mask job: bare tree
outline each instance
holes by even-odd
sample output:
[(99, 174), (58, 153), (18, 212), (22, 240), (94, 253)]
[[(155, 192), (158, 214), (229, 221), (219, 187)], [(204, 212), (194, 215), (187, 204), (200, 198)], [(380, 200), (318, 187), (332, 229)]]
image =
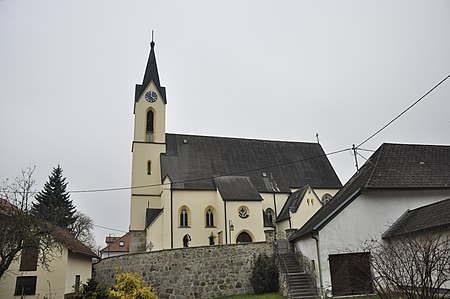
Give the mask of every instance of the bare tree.
[(93, 230), (94, 224), (92, 219), (87, 215), (81, 212), (77, 211), (74, 216), (76, 218), (75, 222), (68, 228), (71, 232), (76, 238), (94, 251), (96, 250), (96, 245), (95, 240), (93, 234)]
[(450, 239), (448, 231), (440, 230), (434, 230), (420, 233), (399, 235), (388, 242), (380, 242), (374, 241), (368, 244), (371, 254), (371, 263), (373, 275), (373, 282), (377, 292), (381, 298), (421, 298), (426, 299), (443, 298), (448, 295), (448, 291), (443, 293), (443, 288), (445, 283), (450, 284)]
[(59, 243), (55, 241), (53, 235), (54, 229), (54, 225), (31, 214), (31, 200), (35, 192), (35, 182), (33, 175), (35, 167), (29, 167), (18, 176), (12, 180), (7, 179), (1, 184), (0, 190), (0, 278), (5, 274), (12, 262), (18, 259), (20, 251), (32, 248), (37, 250), (38, 254), (38, 262), (47, 269), (50, 263), (60, 249)]

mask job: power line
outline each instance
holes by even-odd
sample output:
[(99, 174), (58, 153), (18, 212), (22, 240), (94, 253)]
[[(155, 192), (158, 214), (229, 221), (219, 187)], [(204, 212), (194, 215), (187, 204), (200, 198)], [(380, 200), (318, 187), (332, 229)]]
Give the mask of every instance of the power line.
[[(91, 193), (106, 192), (128, 190), (144, 188), (155, 187), (172, 184), (172, 185), (207, 180), (211, 179), (211, 177), (204, 177), (202, 178), (198, 178), (186, 180), (175, 181), (171, 183), (162, 183), (145, 185), (113, 188), (96, 189), (80, 190), (67, 191), (72, 194), (81, 193)], [(226, 176), (235, 175), (251, 172), (270, 169), (283, 166), (302, 162), (323, 157), (336, 154), (347, 151), (351, 150), (351, 148), (347, 148), (332, 152), (315, 156), (283, 163), (265, 166), (263, 167), (253, 168), (241, 171), (235, 172), (214, 176), (214, 178), (222, 177)]]
[(127, 233), (127, 231), (122, 230), (108, 227), (99, 225), (93, 224), (93, 226), (101, 228), (115, 231), (120, 232)]
[(397, 116), (385, 125), (384, 126), (369, 137), (358, 145), (358, 146), (355, 147), (358, 148), (374, 137), (400, 117), (408, 111), (414, 106), (418, 103), (423, 99), (435, 89), (444, 82), (450, 77), (450, 75), (449, 75), (446, 77), (437, 84), (432, 88), (416, 101), (402, 112)]

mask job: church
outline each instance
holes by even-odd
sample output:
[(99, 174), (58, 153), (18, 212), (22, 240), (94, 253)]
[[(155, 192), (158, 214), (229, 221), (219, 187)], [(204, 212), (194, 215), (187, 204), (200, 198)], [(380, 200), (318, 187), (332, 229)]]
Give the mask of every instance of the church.
[(314, 143), (249, 139), (167, 133), (165, 129), (167, 97), (165, 88), (160, 83), (155, 53), (155, 43), (152, 41), (142, 84), (136, 84), (134, 107), (134, 138), (132, 144), (132, 171), (131, 210), (129, 231), (131, 239), (130, 252), (140, 252), (196, 246), (205, 246), (265, 241), (265, 230), (275, 230), (277, 238), (286, 238), (285, 230), (299, 228), (342, 187), (341, 183), (319, 143)]

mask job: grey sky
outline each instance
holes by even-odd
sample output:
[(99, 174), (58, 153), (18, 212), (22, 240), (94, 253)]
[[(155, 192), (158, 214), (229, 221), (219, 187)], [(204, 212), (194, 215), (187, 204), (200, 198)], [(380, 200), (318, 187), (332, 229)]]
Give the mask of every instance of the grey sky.
[[(148, 56), (151, 30), (155, 30), (156, 53), (161, 82), (167, 89), (167, 132), (315, 142), (316, 131), (325, 151), (330, 152), (357, 145), (398, 114), (450, 73), (450, 1), (444, 1), (129, 1), (40, 1), (2, 0), (0, 4), (0, 150), (0, 178), (13, 177), (28, 165), (37, 165), (36, 177), (39, 190), (54, 166), (60, 163), (69, 182), (69, 190), (80, 190), (130, 186), (134, 85), (141, 82)], [(363, 147), (375, 150), (382, 142), (450, 144), (450, 79), (409, 112)], [(75, 205), (94, 219), (97, 225), (128, 230), (130, 191), (72, 194)], [(343, 183), (354, 173), (354, 161), (350, 153), (343, 153), (329, 158)], [(96, 227), (98, 244), (104, 245), (104, 236), (114, 232)], [(370, 152), (360, 152), (367, 158)]]

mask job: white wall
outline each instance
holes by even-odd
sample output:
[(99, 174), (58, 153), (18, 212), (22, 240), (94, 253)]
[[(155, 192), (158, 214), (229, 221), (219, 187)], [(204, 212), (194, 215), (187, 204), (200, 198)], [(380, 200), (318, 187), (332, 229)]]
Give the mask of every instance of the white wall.
[[(429, 191), (372, 191), (361, 195), (357, 198), (348, 206), (325, 226), (319, 233), (319, 239), (321, 270), (322, 279), (325, 288), (331, 290), (331, 279), (328, 258), (329, 254), (337, 254), (347, 252), (356, 252), (361, 251), (364, 241), (372, 239), (381, 240), (381, 236), (387, 229), (392, 224), (408, 209), (412, 209), (438, 201), (445, 199), (450, 197), (450, 191), (446, 190), (433, 190)], [(296, 245), (311, 259), (307, 254), (311, 254), (315, 250), (315, 244), (309, 239), (297, 241)]]

